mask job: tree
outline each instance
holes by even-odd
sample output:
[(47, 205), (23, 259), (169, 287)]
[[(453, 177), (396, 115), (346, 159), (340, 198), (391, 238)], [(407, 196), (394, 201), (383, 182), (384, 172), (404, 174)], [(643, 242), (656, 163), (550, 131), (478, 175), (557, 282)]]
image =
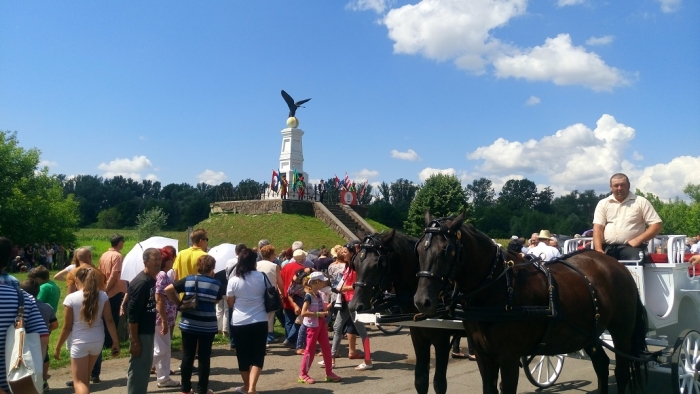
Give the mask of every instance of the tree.
[(122, 217), (117, 207), (113, 207), (104, 210), (99, 213), (97, 220), (97, 225), (99, 228), (110, 229), (116, 229), (121, 227), (120, 224), (122, 220)]
[(457, 178), (453, 175), (435, 174), (430, 176), (417, 192), (410, 206), (407, 219), (404, 225), (404, 229), (410, 234), (418, 236), (423, 232), (424, 224), (425, 212), (429, 211), (433, 217), (440, 217), (455, 216), (463, 212), (467, 213), (466, 218), (470, 218), (471, 214), (467, 200), (467, 193)]
[(683, 190), (684, 193), (696, 203), (700, 203), (700, 184), (697, 185), (692, 183), (688, 183)]
[(0, 234), (7, 237), (17, 244), (40, 242), (57, 242), (66, 243), (74, 241), (78, 223), (78, 205), (71, 195), (64, 196), (62, 186), (58, 179), (49, 176), (47, 167), (38, 169), (40, 151), (34, 148), (26, 150), (20, 146), (16, 136), (16, 132), (0, 131)]
[(481, 212), (488, 207), (492, 206), (495, 202), (495, 191), (493, 188), (491, 180), (482, 177), (482, 178), (475, 180), (469, 185), (467, 185), (467, 194), (470, 200), (470, 202), (475, 213), (478, 211)]
[(499, 195), (498, 204), (503, 206), (512, 211), (517, 211), (534, 208), (537, 201), (537, 188), (534, 182), (527, 179), (518, 180), (512, 179), (505, 183)]
[(137, 216), (136, 225), (137, 235), (139, 240), (144, 240), (152, 236), (157, 235), (166, 224), (168, 216), (159, 206), (148, 211), (143, 212)]

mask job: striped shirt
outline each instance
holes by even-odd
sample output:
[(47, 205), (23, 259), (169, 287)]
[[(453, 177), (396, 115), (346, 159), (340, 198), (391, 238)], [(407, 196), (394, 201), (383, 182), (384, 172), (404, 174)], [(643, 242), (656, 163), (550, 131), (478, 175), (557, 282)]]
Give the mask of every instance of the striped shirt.
[[(218, 301), (222, 299), (225, 290), (216, 279), (203, 275), (196, 275), (197, 279), (197, 309), (191, 310), (183, 311), (179, 325), (181, 331), (193, 333), (211, 333), (216, 334), (218, 330), (215, 306)], [(193, 275), (177, 281), (173, 285), (175, 289), (178, 293), (184, 293), (185, 298), (195, 293), (195, 276)]]
[[(10, 286), (4, 285), (0, 285), (0, 317), (0, 356), (0, 372), (0, 386), (4, 390), (9, 393), (9, 387), (6, 380), (5, 350), (6, 340), (5, 334), (8, 328), (13, 325), (18, 313), (18, 305), (17, 290)], [(24, 304), (25, 310), (24, 314), (25, 326), (26, 333), (36, 333), (48, 335), (47, 327), (41, 315), (33, 297), (22, 291), (24, 298)]]

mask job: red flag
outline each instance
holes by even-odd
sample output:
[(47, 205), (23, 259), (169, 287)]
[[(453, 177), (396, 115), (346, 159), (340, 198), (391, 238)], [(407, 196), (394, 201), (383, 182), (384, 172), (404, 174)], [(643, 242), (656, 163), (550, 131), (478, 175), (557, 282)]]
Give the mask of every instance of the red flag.
[(349, 187), (350, 183), (350, 180), (348, 176), (347, 172), (346, 172), (344, 180), (344, 185), (347, 187), (345, 188)]
[(278, 184), (279, 178), (279, 176), (277, 172), (273, 169), (272, 172), (272, 177), (271, 181), (270, 188), (272, 191), (277, 192), (279, 183)]
[(339, 187), (340, 181), (338, 177), (337, 176), (336, 174), (334, 181), (335, 187), (337, 189)]

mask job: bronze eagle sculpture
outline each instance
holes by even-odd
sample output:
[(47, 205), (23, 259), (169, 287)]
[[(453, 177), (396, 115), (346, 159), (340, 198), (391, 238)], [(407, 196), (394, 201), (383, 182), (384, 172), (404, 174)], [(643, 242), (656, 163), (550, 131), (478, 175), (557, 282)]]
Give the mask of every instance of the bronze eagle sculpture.
[(310, 100), (311, 100), (311, 98), (302, 100), (295, 102), (294, 101), (290, 95), (283, 90), (281, 90), (281, 94), (287, 104), (289, 108), (289, 117), (294, 117), (296, 112), (297, 108), (302, 107), (302, 105)]

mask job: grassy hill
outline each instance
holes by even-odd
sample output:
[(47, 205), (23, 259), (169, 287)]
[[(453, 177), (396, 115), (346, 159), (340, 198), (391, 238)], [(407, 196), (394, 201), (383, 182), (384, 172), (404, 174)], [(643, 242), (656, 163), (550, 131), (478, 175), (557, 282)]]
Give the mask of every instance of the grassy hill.
[(236, 214), (228, 215), (215, 215), (197, 224), (194, 228), (202, 228), (207, 231), (209, 238), (209, 245), (213, 246), (223, 243), (244, 243), (250, 247), (255, 247), (260, 239), (269, 239), (279, 252), (282, 248), (289, 248), (294, 241), (299, 240), (303, 242), (306, 250), (319, 248), (323, 245), (329, 248), (337, 244), (342, 244), (346, 242), (322, 222), (314, 217), (290, 214), (245, 215)]

